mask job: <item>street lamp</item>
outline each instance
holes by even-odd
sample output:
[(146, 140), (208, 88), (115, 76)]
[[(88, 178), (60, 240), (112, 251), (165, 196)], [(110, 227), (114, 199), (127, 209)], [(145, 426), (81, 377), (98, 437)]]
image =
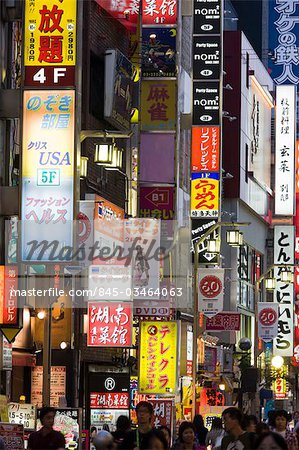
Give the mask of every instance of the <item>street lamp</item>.
[(87, 177), (87, 169), (88, 157), (81, 156), (80, 159), (80, 179), (83, 179)]
[(273, 291), (274, 290), (276, 286), (276, 282), (275, 277), (274, 279), (271, 275), (270, 277), (265, 278), (265, 286), (266, 290), (271, 291)]
[(287, 283), (293, 283), (294, 279), (293, 274), (287, 267), (286, 269), (281, 271), (280, 276), (281, 281)]
[(210, 238), (207, 241), (207, 252), (213, 254), (219, 254), (220, 252), (221, 242), (219, 238), (217, 239), (218, 238), (214, 239)]
[(278, 355), (277, 355), (273, 357), (271, 361), (271, 365), (276, 369), (281, 369), (283, 367), (284, 363), (284, 358), (282, 356)]
[(228, 230), (226, 233), (226, 241), (229, 245), (237, 247), (243, 244), (243, 233), (241, 233), (238, 229), (234, 229), (232, 230)]
[(112, 163), (113, 153), (113, 149), (114, 145), (111, 143), (104, 143), (102, 144), (96, 144), (95, 147), (94, 162), (98, 165), (111, 165)]

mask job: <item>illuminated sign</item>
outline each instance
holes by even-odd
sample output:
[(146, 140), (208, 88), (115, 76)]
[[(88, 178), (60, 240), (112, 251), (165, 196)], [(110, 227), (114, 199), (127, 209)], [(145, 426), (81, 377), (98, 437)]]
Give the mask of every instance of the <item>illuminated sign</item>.
[(219, 209), (219, 173), (192, 173), (191, 178), (191, 217), (195, 218), (198, 217), (218, 217)]
[[(141, 128), (143, 131), (156, 130), (164, 131), (165, 130), (175, 130), (176, 124), (176, 83), (172, 81), (156, 80), (158, 81), (143, 81), (141, 89)], [(169, 163), (174, 164), (171, 160)]]
[(192, 127), (192, 168), (191, 168), (193, 172), (206, 172), (219, 171), (220, 145), (220, 127), (211, 127)]

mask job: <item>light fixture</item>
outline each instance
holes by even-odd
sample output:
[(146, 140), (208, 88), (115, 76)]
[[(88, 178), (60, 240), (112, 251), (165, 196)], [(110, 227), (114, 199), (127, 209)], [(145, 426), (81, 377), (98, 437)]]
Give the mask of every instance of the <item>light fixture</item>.
[(239, 246), (243, 244), (243, 233), (241, 233), (238, 229), (234, 229), (232, 230), (228, 230), (226, 233), (226, 240), (229, 245), (234, 246)]
[(80, 159), (80, 179), (83, 179), (87, 177), (87, 169), (88, 157), (81, 156)]
[(284, 364), (284, 358), (282, 356), (278, 355), (277, 355), (273, 357), (271, 361), (271, 365), (276, 369), (281, 369)]
[(288, 268), (284, 269), (280, 272), (280, 279), (282, 282), (289, 283), (293, 283), (294, 279), (293, 274)]
[(63, 341), (60, 343), (60, 348), (61, 350), (65, 350), (68, 346), (67, 342)]
[(98, 165), (111, 165), (112, 163), (112, 158), (114, 145), (110, 143), (104, 143), (100, 144), (96, 144), (95, 147), (94, 162)]
[(276, 280), (272, 276), (268, 276), (270, 277), (265, 278), (265, 286), (266, 290), (267, 290), (271, 291), (275, 289), (276, 285)]
[(39, 320), (43, 320), (44, 319), (46, 315), (45, 311), (42, 310), (37, 313), (37, 317)]
[(219, 238), (213, 239), (214, 238), (209, 238), (207, 241), (207, 252), (213, 254), (219, 254), (220, 252), (220, 250), (221, 242)]
[(123, 150), (118, 148), (119, 147), (114, 146), (113, 149), (112, 162), (111, 166), (114, 167), (121, 169), (122, 168), (122, 164)]
[(219, 385), (219, 390), (224, 391), (225, 391), (225, 385), (222, 381)]

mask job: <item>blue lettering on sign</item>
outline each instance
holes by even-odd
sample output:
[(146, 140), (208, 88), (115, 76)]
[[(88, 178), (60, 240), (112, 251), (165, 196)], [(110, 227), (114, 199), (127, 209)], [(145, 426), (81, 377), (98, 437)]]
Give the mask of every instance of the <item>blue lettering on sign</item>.
[(58, 152), (42, 152), (40, 153), (39, 164), (42, 165), (71, 165), (69, 152), (64, 153)]

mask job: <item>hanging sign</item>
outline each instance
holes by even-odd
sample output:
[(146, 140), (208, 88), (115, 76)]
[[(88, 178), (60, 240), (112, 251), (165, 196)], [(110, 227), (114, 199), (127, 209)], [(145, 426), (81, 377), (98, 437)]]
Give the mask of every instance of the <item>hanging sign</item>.
[(264, 341), (268, 341), (273, 339), (277, 337), (278, 331), (278, 304), (273, 302), (263, 302), (258, 304), (258, 337), (264, 340)]
[(204, 269), (200, 268), (197, 275), (198, 277), (198, 303), (199, 311), (208, 317), (212, 317), (223, 310), (224, 279), (224, 269), (212, 268), (214, 269)]

